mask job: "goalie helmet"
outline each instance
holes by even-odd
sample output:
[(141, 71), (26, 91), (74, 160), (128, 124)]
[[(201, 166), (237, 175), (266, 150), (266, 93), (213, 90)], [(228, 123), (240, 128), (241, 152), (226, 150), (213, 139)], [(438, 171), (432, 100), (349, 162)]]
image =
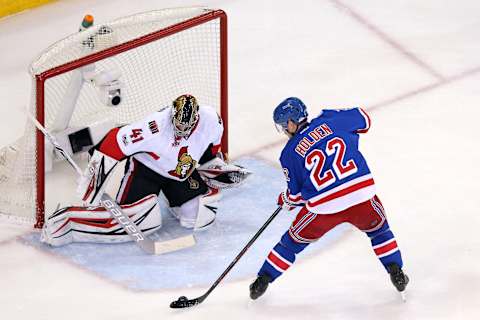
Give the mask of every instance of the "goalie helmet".
[(172, 120), (174, 128), (174, 132), (176, 137), (188, 137), (193, 129), (197, 123), (199, 118), (198, 111), (199, 113), (199, 107), (196, 99), (193, 95), (185, 94), (180, 96), (173, 101), (173, 105)]
[(274, 110), (273, 115), (273, 119), (276, 126), (279, 131), (287, 132), (288, 122), (289, 120), (293, 121), (297, 125), (302, 123), (307, 120), (308, 115), (307, 110), (305, 105), (299, 98), (293, 97), (289, 97), (280, 103)]

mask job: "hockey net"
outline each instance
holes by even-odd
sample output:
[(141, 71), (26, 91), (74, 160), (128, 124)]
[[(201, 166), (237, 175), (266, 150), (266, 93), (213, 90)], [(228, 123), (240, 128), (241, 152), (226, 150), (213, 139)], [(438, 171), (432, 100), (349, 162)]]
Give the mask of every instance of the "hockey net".
[[(96, 24), (85, 30), (77, 32), (54, 44), (43, 52), (32, 63), (29, 70), (32, 77), (32, 92), (29, 112), (67, 148), (78, 162), (85, 165), (86, 157), (81, 155), (88, 145), (95, 142), (111, 127), (129, 123), (170, 104), (174, 98), (185, 93), (193, 94), (200, 103), (216, 107), (224, 122), (225, 131), (222, 143), (224, 152), (228, 152), (227, 73), (227, 41), (226, 16), (223, 11), (197, 7), (167, 9), (137, 14), (106, 23)], [(2, 148), (0, 152), (0, 213), (16, 220), (33, 222), (37, 228), (42, 226), (45, 213), (55, 209), (56, 204), (71, 201), (75, 188), (75, 173), (58, 159), (48, 142), (32, 123), (27, 120), (24, 135), (13, 144)], [(58, 176), (69, 176), (60, 180)], [(86, 133), (85, 128), (89, 128), (90, 134)]]

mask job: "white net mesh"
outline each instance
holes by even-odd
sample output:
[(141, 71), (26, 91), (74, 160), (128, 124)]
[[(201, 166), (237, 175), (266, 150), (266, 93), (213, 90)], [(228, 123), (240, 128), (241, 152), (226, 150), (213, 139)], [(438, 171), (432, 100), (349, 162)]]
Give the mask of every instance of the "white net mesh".
[[(84, 127), (109, 119), (116, 125), (121, 125), (138, 119), (171, 103), (178, 95), (189, 93), (195, 96), (200, 104), (207, 104), (216, 107), (221, 113), (220, 98), (220, 20), (216, 18), (190, 28), (179, 31), (166, 37), (143, 44), (112, 56), (108, 54), (88, 65), (51, 77), (45, 81), (44, 100), (45, 128), (53, 133), (64, 128), (67, 105), (73, 103), (74, 109), (67, 122), (69, 128)], [(64, 66), (85, 57), (128, 42), (136, 44), (139, 38), (213, 11), (203, 8), (174, 8), (138, 14), (116, 20), (110, 23), (99, 24), (81, 32), (76, 33), (56, 43), (43, 52), (31, 65), (30, 72), (34, 80), (30, 111), (34, 116), (40, 106), (36, 105), (36, 76), (59, 66)], [(0, 149), (0, 213), (34, 219), (36, 212), (36, 185), (37, 173), (35, 167), (37, 161), (35, 128), (31, 123), (27, 123), (24, 136), (13, 145)], [(121, 83), (121, 104), (116, 107), (106, 106), (102, 99), (105, 95), (97, 87), (84, 80), (86, 72), (93, 70), (95, 74), (116, 72)], [(46, 188), (46, 202), (55, 190)], [(47, 185), (52, 185), (48, 172), (46, 176)], [(82, 88), (73, 92), (72, 87)]]

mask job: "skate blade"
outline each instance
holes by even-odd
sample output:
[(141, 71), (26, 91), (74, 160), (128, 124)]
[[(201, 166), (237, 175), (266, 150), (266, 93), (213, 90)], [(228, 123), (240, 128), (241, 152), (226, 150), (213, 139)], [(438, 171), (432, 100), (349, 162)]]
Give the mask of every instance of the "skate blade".
[(406, 298), (406, 292), (404, 291), (402, 292), (400, 292), (400, 294), (401, 298), (404, 303), (407, 301)]

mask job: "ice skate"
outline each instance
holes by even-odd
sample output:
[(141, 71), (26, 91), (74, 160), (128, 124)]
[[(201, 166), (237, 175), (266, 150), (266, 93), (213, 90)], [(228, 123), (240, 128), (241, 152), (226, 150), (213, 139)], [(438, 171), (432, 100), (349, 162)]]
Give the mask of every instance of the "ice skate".
[(258, 298), (264, 294), (267, 289), (271, 279), (268, 275), (261, 275), (257, 277), (257, 279), (249, 286), (250, 292), (250, 297), (253, 301), (254, 300)]
[(406, 300), (406, 296), (405, 291), (406, 287), (409, 282), (409, 278), (408, 277), (397, 264), (392, 264), (388, 266), (391, 282), (400, 293), (403, 301), (405, 302)]

